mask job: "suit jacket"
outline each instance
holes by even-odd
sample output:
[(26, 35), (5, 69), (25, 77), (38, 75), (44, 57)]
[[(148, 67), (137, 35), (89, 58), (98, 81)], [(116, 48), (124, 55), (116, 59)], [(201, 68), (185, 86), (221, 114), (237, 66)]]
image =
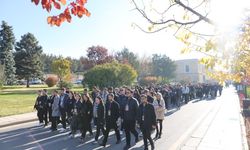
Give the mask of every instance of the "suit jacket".
[(96, 121), (98, 121), (95, 123), (100, 124), (102, 124), (103, 125), (105, 121), (104, 116), (105, 118), (105, 108), (103, 107), (106, 107), (102, 104), (99, 104), (97, 107), (97, 117)]
[[(60, 95), (59, 103), (59, 107), (61, 111), (65, 111), (66, 107), (65, 109), (67, 101), (67, 100), (69, 96), (67, 96), (69, 95), (65, 93), (62, 95)], [(61, 106), (61, 104), (62, 104), (62, 105)]]
[(114, 125), (118, 119), (120, 115), (120, 111), (119, 104), (115, 101), (112, 102), (112, 103), (108, 101), (105, 105), (106, 110), (105, 114), (106, 122), (106, 126), (114, 126)]
[(139, 106), (139, 110), (138, 113), (137, 120), (140, 126), (140, 128), (150, 130), (152, 130), (152, 126), (155, 125), (156, 125), (156, 117), (154, 108), (152, 104), (149, 103), (144, 106), (142, 105), (144, 104), (140, 104)]
[(88, 122), (92, 122), (91, 121), (93, 117), (93, 106), (92, 102), (88, 101), (83, 101), (82, 105), (83, 105), (84, 108), (83, 108), (85, 112), (87, 118), (86, 118)]

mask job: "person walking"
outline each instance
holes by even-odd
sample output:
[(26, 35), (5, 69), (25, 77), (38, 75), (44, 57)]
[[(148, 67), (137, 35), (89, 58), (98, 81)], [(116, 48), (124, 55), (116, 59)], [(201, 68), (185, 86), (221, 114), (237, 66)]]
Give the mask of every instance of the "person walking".
[(135, 143), (139, 142), (138, 133), (135, 129), (136, 125), (136, 118), (138, 110), (138, 101), (131, 95), (133, 95), (133, 91), (131, 89), (127, 88), (126, 90), (126, 94), (127, 98), (125, 103), (125, 107), (122, 109), (122, 113), (123, 123), (125, 131), (126, 137), (126, 147), (125, 145), (124, 150), (126, 150), (130, 148), (131, 146), (130, 141), (131, 143), (131, 137), (130, 133), (132, 133), (135, 137)]
[(64, 88), (62, 89), (61, 90), (60, 94), (59, 107), (61, 115), (61, 122), (63, 127), (60, 132), (65, 132), (66, 130), (66, 103), (68, 98), (68, 94), (66, 93), (66, 89)]
[(97, 144), (98, 143), (98, 139), (100, 134), (100, 131), (102, 131), (102, 134), (105, 135), (104, 125), (105, 121), (104, 117), (105, 115), (105, 109), (103, 99), (99, 96), (97, 96), (95, 100), (94, 106), (93, 107), (93, 111), (94, 123), (96, 126), (96, 132), (94, 144)]
[(49, 97), (48, 99), (48, 94), (46, 89), (43, 89), (42, 92), (42, 99), (44, 106), (43, 111), (43, 115), (42, 113), (44, 124), (45, 122), (44, 126), (45, 128), (48, 124), (48, 101)]
[(119, 105), (114, 99), (114, 95), (115, 94), (111, 93), (109, 94), (108, 95), (108, 100), (105, 105), (106, 110), (105, 115), (106, 126), (106, 130), (103, 141), (100, 145), (105, 147), (106, 145), (110, 130), (113, 129), (115, 130), (116, 138), (117, 139), (116, 144), (119, 144), (121, 141), (120, 133), (118, 128), (117, 121), (120, 115), (120, 112)]
[(151, 150), (154, 150), (155, 148), (154, 143), (151, 137), (151, 132), (156, 126), (156, 117), (155, 113), (154, 106), (148, 102), (147, 97), (146, 95), (142, 94), (141, 96), (141, 100), (142, 102), (139, 107), (138, 116), (138, 118), (137, 119), (140, 126), (141, 132), (142, 130), (144, 146), (144, 150), (148, 150), (148, 139), (151, 146)]
[(59, 105), (60, 99), (60, 97), (57, 90), (56, 90), (53, 92), (54, 98), (52, 106), (52, 121), (51, 130), (53, 131), (57, 130), (57, 126), (59, 122), (59, 118), (61, 114), (60, 113)]
[(49, 118), (49, 122), (52, 122), (52, 105), (54, 100), (54, 96), (53, 91), (50, 97), (49, 95), (47, 106), (48, 104), (48, 110)]
[(156, 98), (153, 103), (154, 108), (155, 110), (157, 123), (156, 126), (156, 132), (155, 139), (161, 138), (162, 132), (162, 128), (163, 128), (162, 124), (165, 116), (165, 103), (161, 93), (157, 92), (156, 97)]
[(69, 134), (70, 139), (71, 138), (74, 138), (76, 132), (79, 128), (79, 122), (81, 102), (81, 95), (78, 93), (76, 93), (74, 97), (75, 97), (75, 101), (73, 107), (73, 109), (71, 113), (72, 113), (72, 118), (70, 123), (70, 127), (71, 131)]
[(82, 136), (81, 135), (82, 141), (85, 139), (86, 133), (88, 130), (89, 132), (92, 137), (93, 133), (92, 130), (91, 123), (93, 116), (93, 106), (92, 101), (89, 96), (88, 94), (83, 94), (82, 99), (83, 99), (82, 104), (83, 117), (83, 121)]
[(43, 124), (44, 116), (45, 107), (45, 103), (43, 99), (43, 94), (41, 90), (40, 89), (37, 93), (38, 95), (35, 103), (34, 108), (35, 109), (37, 110), (37, 114), (39, 122), (39, 125), (42, 125)]

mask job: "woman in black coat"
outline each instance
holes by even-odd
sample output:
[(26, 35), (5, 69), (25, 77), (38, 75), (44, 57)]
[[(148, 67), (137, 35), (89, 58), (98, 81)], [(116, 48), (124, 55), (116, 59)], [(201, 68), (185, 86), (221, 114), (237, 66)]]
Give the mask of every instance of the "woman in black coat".
[(82, 99), (83, 99), (82, 106), (83, 113), (84, 115), (83, 114), (84, 119), (82, 129), (82, 139), (84, 139), (86, 135), (86, 132), (89, 131), (91, 136), (92, 135), (93, 135), (91, 126), (91, 122), (93, 117), (93, 106), (92, 101), (89, 96), (88, 94), (83, 94)]
[(101, 97), (99, 96), (97, 96), (95, 100), (94, 106), (93, 108), (93, 112), (94, 122), (96, 126), (96, 132), (94, 144), (97, 144), (98, 143), (99, 133), (100, 135), (100, 130), (101, 130), (103, 135), (105, 134), (104, 125), (105, 120), (104, 119), (105, 109), (103, 101)]

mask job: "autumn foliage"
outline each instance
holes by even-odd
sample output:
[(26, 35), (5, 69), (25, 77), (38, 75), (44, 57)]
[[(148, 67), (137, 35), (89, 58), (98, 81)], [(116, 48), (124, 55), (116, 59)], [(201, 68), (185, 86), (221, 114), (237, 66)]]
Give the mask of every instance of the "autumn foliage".
[(58, 81), (58, 77), (55, 75), (51, 75), (47, 77), (45, 81), (45, 83), (49, 86), (47, 87), (52, 87), (56, 85)]
[(147, 76), (142, 78), (139, 80), (139, 81), (141, 85), (147, 85), (156, 84), (157, 82), (157, 77), (153, 76)]
[(90, 16), (90, 12), (85, 8), (85, 4), (87, 3), (87, 0), (75, 0), (67, 4), (67, 0), (32, 0), (32, 2), (34, 2), (37, 6), (40, 2), (42, 6), (42, 8), (47, 10), (47, 12), (50, 12), (52, 8), (53, 7), (59, 10), (63, 7), (60, 6), (66, 6), (66, 7), (63, 12), (56, 16), (49, 16), (47, 19), (48, 24), (52, 25), (60, 26), (62, 22), (67, 21), (67, 22), (71, 22), (72, 15), (77, 16), (80, 18), (84, 15), (89, 17)]

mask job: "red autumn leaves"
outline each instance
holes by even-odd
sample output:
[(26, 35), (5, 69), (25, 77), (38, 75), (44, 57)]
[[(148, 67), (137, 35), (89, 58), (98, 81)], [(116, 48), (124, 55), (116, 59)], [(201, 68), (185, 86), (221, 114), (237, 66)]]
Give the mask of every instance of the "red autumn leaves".
[[(85, 4), (87, 3), (87, 0), (76, 0), (67, 5), (67, 6), (63, 12), (56, 16), (49, 16), (47, 19), (48, 24), (52, 25), (60, 26), (62, 22), (67, 21), (67, 22), (71, 22), (72, 15), (77, 16), (80, 18), (84, 15), (89, 17), (90, 16), (90, 12), (85, 8)], [(32, 2), (34, 2), (37, 6), (41, 1), (42, 8), (47, 10), (49, 12), (51, 11), (52, 7), (56, 7), (55, 8), (60, 10), (61, 9), (61, 5), (66, 5), (66, 0), (32, 0)]]

